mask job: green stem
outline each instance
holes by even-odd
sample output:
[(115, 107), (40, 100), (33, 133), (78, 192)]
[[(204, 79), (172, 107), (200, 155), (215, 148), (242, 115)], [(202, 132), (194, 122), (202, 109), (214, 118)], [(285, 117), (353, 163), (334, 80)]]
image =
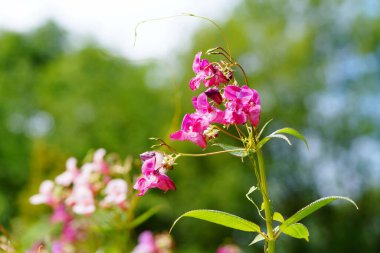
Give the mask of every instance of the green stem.
[(241, 148), (237, 149), (225, 150), (219, 151), (206, 153), (198, 154), (179, 153), (177, 155), (178, 157), (182, 156), (195, 157), (202, 157), (207, 156), (220, 154), (233, 152), (240, 151), (245, 151), (245, 149), (244, 148)]
[(271, 204), (269, 198), (266, 178), (264, 161), (261, 149), (258, 149), (256, 153), (257, 155), (259, 171), (260, 175), (261, 189), (264, 205), (265, 218), (267, 230), (268, 239), (267, 244), (267, 249), (266, 253), (274, 253), (275, 247), (275, 240), (273, 230), (273, 220), (271, 212)]
[(214, 127), (215, 127), (220, 131), (233, 138), (240, 141), (242, 140), (238, 137), (226, 131), (220, 127), (215, 125)]

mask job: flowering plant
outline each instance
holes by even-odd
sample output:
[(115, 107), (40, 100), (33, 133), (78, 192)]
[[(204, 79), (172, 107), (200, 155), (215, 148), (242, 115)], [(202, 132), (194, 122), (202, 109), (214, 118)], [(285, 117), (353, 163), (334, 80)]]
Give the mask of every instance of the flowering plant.
[[(46, 245), (50, 252), (57, 253), (75, 252), (79, 249), (91, 252), (102, 249), (107, 251), (113, 249), (119, 252), (130, 252), (132, 248), (134, 253), (142, 252), (141, 248), (153, 244), (155, 240), (140, 239), (139, 243), (134, 250), (129, 239), (132, 229), (146, 220), (156, 212), (157, 208), (153, 208), (135, 218), (134, 213), (138, 199), (131, 186), (132, 179), (130, 173), (132, 160), (129, 156), (123, 164), (115, 154), (107, 155), (105, 149), (99, 149), (89, 155), (87, 161), (79, 167), (76, 158), (69, 158), (66, 163), (66, 170), (56, 177), (54, 181), (48, 179), (42, 182), (38, 193), (30, 197), (30, 203), (35, 204), (45, 204), (52, 208), (50, 219), (51, 223), (59, 226), (58, 230), (49, 242), (37, 242), (29, 252), (36, 252), (41, 251), (41, 245)], [(163, 234), (156, 237), (167, 239), (162, 241), (151, 251), (147, 250), (143, 252), (162, 253), (167, 253), (171, 252), (172, 243), (169, 235)], [(84, 242), (95, 236), (100, 240), (92, 245)], [(145, 232), (149, 237), (154, 238), (152, 232)], [(112, 245), (108, 245), (107, 238), (112, 238)], [(145, 238), (148, 236), (139, 236)]]
[[(192, 99), (195, 112), (186, 114), (183, 119), (181, 129), (170, 135), (171, 140), (189, 141), (194, 143), (204, 150), (211, 144), (220, 148), (218, 151), (195, 154), (189, 154), (181, 153), (161, 139), (153, 139), (159, 142), (158, 146), (168, 147), (170, 154), (160, 151), (151, 151), (140, 155), (143, 162), (142, 175), (134, 186), (135, 189), (140, 191), (139, 196), (143, 195), (151, 188), (158, 188), (165, 191), (176, 189), (174, 183), (167, 175), (178, 158), (186, 156), (197, 157), (224, 154), (228, 153), (243, 160), (248, 159), (252, 166), (257, 181), (248, 191), (246, 195), (247, 199), (252, 202), (259, 215), (265, 223), (266, 229), (262, 229), (258, 224), (235, 215), (215, 210), (193, 210), (185, 213), (176, 220), (172, 227), (183, 217), (190, 217), (207, 221), (231, 228), (257, 234), (250, 246), (260, 241), (264, 241), (264, 252), (273, 253), (275, 249), (275, 243), (281, 234), (285, 234), (295, 238), (309, 240), (309, 232), (305, 225), (298, 222), (320, 208), (338, 199), (349, 201), (357, 207), (355, 203), (350, 198), (339, 196), (331, 196), (318, 199), (286, 219), (281, 213), (273, 210), (268, 190), (265, 166), (262, 149), (271, 139), (285, 140), (290, 146), (289, 135), (302, 140), (308, 149), (308, 144), (303, 135), (293, 128), (286, 127), (275, 131), (264, 137), (264, 131), (270, 121), (260, 125), (261, 104), (259, 92), (249, 87), (247, 78), (243, 67), (233, 59), (230, 52), (220, 47), (207, 50), (206, 55), (219, 55), (223, 60), (212, 62), (202, 58), (202, 52), (196, 53), (192, 68), (196, 76), (189, 81), (190, 90), (202, 89), (201, 93)], [(220, 133), (239, 141), (240, 146), (233, 146), (217, 142)], [(250, 195), (257, 192), (261, 194), (262, 202), (261, 206), (254, 202)], [(243, 86), (237, 79), (235, 73), (236, 69), (240, 70), (244, 78)]]

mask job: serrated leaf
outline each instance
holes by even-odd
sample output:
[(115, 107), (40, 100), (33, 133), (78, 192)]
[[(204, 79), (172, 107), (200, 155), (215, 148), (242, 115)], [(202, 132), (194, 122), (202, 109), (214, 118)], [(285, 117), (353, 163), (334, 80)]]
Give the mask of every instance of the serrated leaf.
[(129, 223), (128, 227), (133, 228), (141, 224), (147, 220), (155, 214), (157, 213), (160, 208), (161, 207), (156, 206), (156, 207), (151, 208), (136, 218), (131, 222)]
[(252, 222), (235, 215), (215, 210), (200, 209), (198, 210), (193, 210), (185, 213), (175, 220), (170, 230), (171, 231), (175, 225), (181, 218), (185, 217), (189, 217), (207, 221), (213, 223), (224, 226), (232, 228), (238, 230), (250, 232), (261, 232), (260, 227), (256, 224)]
[(329, 196), (317, 200), (313, 202), (307, 206), (303, 208), (283, 222), (283, 223), (280, 227), (279, 231), (280, 233), (284, 231), (288, 227), (293, 224), (294, 224), (299, 221), (308, 216), (312, 213), (316, 211), (326, 205), (338, 199), (345, 200), (351, 203), (358, 209), (358, 208), (355, 202), (351, 199), (346, 197), (338, 196)]
[(284, 221), (284, 219), (282, 215), (278, 212), (274, 212), (273, 216), (273, 220), (277, 221), (281, 223), (285, 222)]
[(248, 246), (250, 246), (258, 242), (265, 240), (265, 238), (262, 234), (258, 234), (254, 239)]
[(287, 137), (281, 134), (288, 134), (293, 136), (297, 138), (302, 140), (305, 144), (308, 150), (309, 148), (309, 146), (307, 141), (303, 135), (296, 130), (292, 128), (290, 128), (286, 127), (288, 128), (283, 128), (275, 131), (269, 135), (263, 138), (257, 145), (257, 147), (258, 149), (264, 146), (270, 139), (275, 138), (281, 138), (288, 142), (289, 145), (292, 145), (291, 144)]
[(309, 232), (306, 226), (300, 223), (296, 223), (287, 227), (283, 232), (284, 233), (292, 237), (299, 239), (305, 239), (308, 243), (309, 239)]
[(229, 153), (232, 155), (243, 158), (244, 156), (245, 158), (248, 154), (248, 152), (242, 147), (238, 147), (225, 144), (219, 143), (212, 144), (220, 147), (224, 150), (232, 150)]

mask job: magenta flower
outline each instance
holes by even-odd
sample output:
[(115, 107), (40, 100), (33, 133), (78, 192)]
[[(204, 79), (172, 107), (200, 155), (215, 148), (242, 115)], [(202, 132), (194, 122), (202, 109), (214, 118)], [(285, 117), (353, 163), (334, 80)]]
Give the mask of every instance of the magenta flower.
[(207, 89), (204, 93), (208, 96), (207, 97), (211, 99), (216, 103), (219, 105), (220, 104), (223, 102), (223, 99), (218, 88), (211, 88)]
[(186, 114), (182, 122), (181, 130), (178, 131), (170, 135), (170, 138), (173, 140), (185, 141), (187, 140), (192, 142), (196, 144), (202, 148), (206, 148), (207, 144), (206, 142), (206, 138), (203, 133), (208, 128), (209, 124), (210, 123), (203, 118), (203, 117), (196, 114)]
[(172, 165), (167, 165), (163, 163), (164, 157), (162, 153), (158, 152), (145, 152), (140, 156), (143, 162), (142, 169), (142, 176), (138, 179), (133, 188), (140, 191), (138, 195), (141, 196), (145, 194), (148, 189), (153, 188), (158, 188), (166, 192), (166, 191), (171, 190), (175, 190), (175, 186), (173, 182), (166, 174), (167, 170), (166, 166), (170, 166)]
[(226, 123), (231, 124), (244, 124), (248, 119), (252, 125), (256, 127), (259, 122), (261, 109), (259, 93), (256, 90), (252, 89), (245, 85), (241, 87), (233, 85), (228, 85), (225, 89), (224, 94), (225, 98), (229, 101), (226, 104), (225, 119)]
[(190, 84), (189, 84), (191, 89), (194, 90), (198, 89), (201, 83), (202, 83), (207, 87), (213, 86), (217, 86), (221, 83), (225, 83), (227, 82), (227, 78), (225, 77), (221, 71), (216, 68), (211, 64), (209, 62), (207, 59), (201, 59), (202, 52), (198, 52), (195, 56), (192, 67), (194, 72), (196, 76), (190, 80)]
[(192, 100), (193, 105), (196, 110), (196, 115), (203, 119), (204, 121), (203, 127), (207, 128), (211, 123), (224, 123), (224, 112), (221, 110), (215, 107), (210, 105), (207, 99), (207, 95), (205, 93), (201, 93), (198, 97), (194, 97)]

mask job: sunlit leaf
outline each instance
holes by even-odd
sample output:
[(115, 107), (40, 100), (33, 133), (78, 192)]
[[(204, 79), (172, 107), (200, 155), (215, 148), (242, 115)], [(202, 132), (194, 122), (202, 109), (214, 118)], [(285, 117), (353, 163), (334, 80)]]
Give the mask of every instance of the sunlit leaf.
[(306, 226), (300, 223), (296, 223), (286, 227), (286, 229), (282, 232), (292, 237), (299, 239), (304, 239), (307, 241), (309, 241), (309, 232)]
[(270, 134), (271, 138), (279, 138), (285, 140), (289, 145), (293, 145), (292, 144), (290, 141), (285, 135), (281, 134), (271, 134), (271, 136)]
[(201, 210), (193, 210), (185, 213), (178, 218), (173, 224), (170, 230), (171, 231), (175, 225), (181, 218), (186, 217), (190, 217), (206, 221), (220, 225), (232, 228), (238, 230), (250, 232), (261, 232), (260, 227), (256, 224), (250, 221), (244, 219), (235, 215), (219, 211), (213, 210), (199, 209)]
[(280, 138), (285, 140), (290, 146), (291, 144), (291, 143), (287, 137), (282, 134), (288, 134), (293, 136), (297, 138), (302, 140), (305, 144), (308, 149), (309, 149), (308, 143), (304, 136), (296, 130), (292, 128), (283, 128), (278, 130), (277, 130), (262, 139), (257, 145), (257, 147), (258, 149), (263, 147), (270, 139), (275, 138)]
[(316, 211), (326, 205), (338, 199), (346, 200), (347, 201), (351, 203), (358, 209), (358, 208), (355, 202), (349, 198), (340, 196), (329, 196), (317, 200), (313, 202), (296, 213), (283, 222), (280, 227), (279, 231), (280, 233), (285, 231), (290, 225), (294, 224), (299, 221), (308, 216), (312, 213)]
[(229, 153), (232, 155), (239, 157), (246, 157), (248, 154), (246, 150), (242, 147), (237, 147), (220, 143), (216, 143), (212, 145), (221, 147), (224, 150), (232, 150)]
[(258, 242), (265, 240), (265, 238), (262, 234), (258, 234), (254, 239), (249, 245), (250, 246)]
[(281, 223), (285, 222), (284, 221), (284, 219), (282, 215), (278, 212), (274, 212), (273, 216), (273, 220), (277, 221)]

